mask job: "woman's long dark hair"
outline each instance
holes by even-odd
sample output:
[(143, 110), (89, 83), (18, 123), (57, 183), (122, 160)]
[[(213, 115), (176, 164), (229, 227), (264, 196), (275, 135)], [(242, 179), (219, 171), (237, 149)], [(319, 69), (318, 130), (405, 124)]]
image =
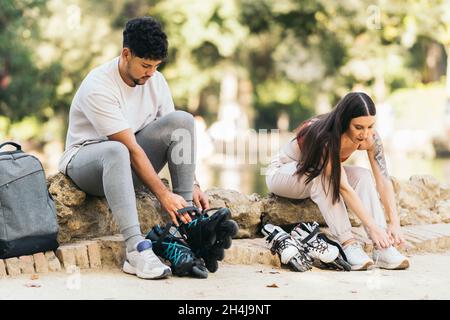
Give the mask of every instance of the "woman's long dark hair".
[(350, 121), (354, 118), (362, 116), (374, 116), (376, 112), (375, 106), (372, 100), (367, 94), (360, 92), (348, 93), (343, 99), (341, 99), (331, 112), (318, 116), (316, 121), (312, 122), (309, 126), (304, 125), (308, 120), (299, 126), (299, 130), (297, 134), (297, 141), (301, 141), (301, 153), (296, 172), (299, 176), (303, 175), (307, 176), (306, 183), (311, 182), (315, 177), (319, 176), (331, 160), (332, 171), (328, 188), (332, 187), (333, 204), (339, 200), (341, 172), (340, 150), (341, 146), (341, 136), (349, 127)]

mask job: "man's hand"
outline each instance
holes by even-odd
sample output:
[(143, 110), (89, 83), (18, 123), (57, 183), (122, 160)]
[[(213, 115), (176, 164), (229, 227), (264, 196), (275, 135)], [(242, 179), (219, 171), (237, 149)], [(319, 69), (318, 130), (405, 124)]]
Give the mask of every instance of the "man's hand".
[(159, 200), (163, 209), (170, 215), (173, 222), (176, 226), (180, 226), (177, 219), (178, 216), (183, 223), (188, 223), (192, 221), (192, 220), (188, 213), (180, 215), (177, 211), (184, 208), (188, 206), (186, 202), (182, 197), (167, 190), (163, 195), (158, 197), (158, 201)]
[(393, 241), (395, 245), (401, 245), (405, 244), (405, 240), (400, 227), (399, 223), (389, 223), (388, 226), (387, 231), (388, 235)]
[(210, 208), (208, 199), (207, 195), (203, 192), (202, 191), (198, 185), (194, 185), (193, 192), (193, 200), (194, 204), (198, 207), (200, 211), (202, 211)]

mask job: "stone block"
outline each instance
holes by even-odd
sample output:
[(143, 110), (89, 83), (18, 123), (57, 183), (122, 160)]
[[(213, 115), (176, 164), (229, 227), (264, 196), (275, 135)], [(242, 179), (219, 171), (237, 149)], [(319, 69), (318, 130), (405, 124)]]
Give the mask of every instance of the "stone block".
[(88, 269), (89, 267), (89, 259), (88, 255), (87, 246), (84, 244), (78, 244), (74, 246), (74, 251), (76, 264), (79, 268), (84, 269)]
[(49, 252), (45, 252), (45, 257), (48, 263), (48, 267), (49, 271), (53, 272), (57, 271), (61, 271), (61, 264), (60, 262), (53, 251), (47, 251)]
[(92, 242), (87, 244), (90, 268), (95, 269), (100, 269), (102, 265), (101, 260), (100, 245), (96, 242)]
[(18, 258), (14, 257), (15, 258), (9, 258), (4, 260), (6, 265), (6, 268), (8, 275), (12, 276), (16, 276), (21, 274), (20, 261)]
[(34, 267), (34, 261), (33, 256), (29, 255), (31, 256), (23, 256), (19, 257), (21, 272), (24, 274), (32, 274), (35, 272)]
[(38, 273), (48, 273), (49, 271), (49, 265), (44, 253), (40, 252), (33, 255), (35, 270)]
[(0, 259), (0, 279), (7, 276), (6, 267), (4, 260)]
[(72, 266), (76, 266), (75, 248), (71, 245), (65, 245), (59, 247), (56, 252), (56, 255), (64, 268), (67, 270), (68, 269)]

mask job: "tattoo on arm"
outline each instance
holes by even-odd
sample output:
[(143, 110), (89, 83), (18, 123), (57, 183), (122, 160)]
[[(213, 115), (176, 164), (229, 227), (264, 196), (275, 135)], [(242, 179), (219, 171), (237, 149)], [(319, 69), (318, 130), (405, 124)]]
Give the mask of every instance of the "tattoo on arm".
[(374, 158), (378, 165), (383, 176), (387, 178), (389, 178), (389, 174), (388, 173), (382, 144), (380, 137), (376, 133), (374, 136), (375, 142), (374, 140), (375, 147)]

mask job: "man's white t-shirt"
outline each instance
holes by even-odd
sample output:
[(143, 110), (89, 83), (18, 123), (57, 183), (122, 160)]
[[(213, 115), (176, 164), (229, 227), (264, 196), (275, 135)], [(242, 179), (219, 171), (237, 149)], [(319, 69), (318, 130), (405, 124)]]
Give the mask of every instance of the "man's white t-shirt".
[(151, 122), (175, 110), (170, 90), (166, 81), (162, 74), (157, 72), (143, 85), (131, 87), (124, 82), (119, 73), (119, 57), (116, 58), (92, 70), (83, 81), (75, 95), (70, 108), (69, 119), (69, 126), (66, 139), (66, 149), (59, 162), (59, 171), (65, 174), (67, 165), (82, 145), (107, 140), (109, 135), (131, 128), (135, 134)]

